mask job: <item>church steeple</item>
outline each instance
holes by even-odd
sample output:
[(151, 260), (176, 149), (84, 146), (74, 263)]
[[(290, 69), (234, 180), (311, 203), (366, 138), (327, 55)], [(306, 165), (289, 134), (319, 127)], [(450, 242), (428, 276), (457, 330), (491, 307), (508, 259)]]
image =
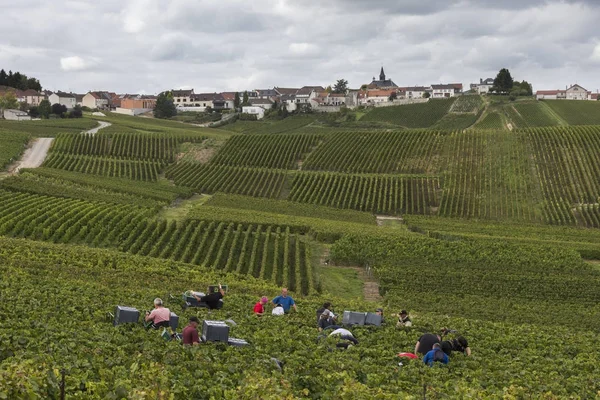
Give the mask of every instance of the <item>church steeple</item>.
[(385, 75), (384, 70), (382, 65), (381, 69), (380, 76), (379, 76), (381, 81), (385, 81)]

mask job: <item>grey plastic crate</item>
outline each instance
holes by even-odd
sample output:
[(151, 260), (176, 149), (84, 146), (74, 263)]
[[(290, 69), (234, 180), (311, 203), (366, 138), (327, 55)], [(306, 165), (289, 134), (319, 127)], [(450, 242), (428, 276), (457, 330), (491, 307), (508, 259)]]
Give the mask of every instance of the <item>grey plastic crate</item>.
[(375, 313), (367, 313), (365, 321), (365, 325), (368, 325), (381, 326), (382, 320), (382, 316)]
[(343, 315), (342, 324), (345, 325), (365, 325), (366, 317), (367, 313), (361, 312), (344, 311)]
[(202, 335), (201, 338), (203, 342), (213, 341), (228, 342), (229, 336), (229, 326), (225, 322), (221, 321), (211, 321), (205, 320), (203, 323)]
[(136, 308), (123, 306), (116, 306), (115, 310), (114, 317), (113, 325), (115, 326), (126, 323), (137, 323), (139, 320), (140, 312)]

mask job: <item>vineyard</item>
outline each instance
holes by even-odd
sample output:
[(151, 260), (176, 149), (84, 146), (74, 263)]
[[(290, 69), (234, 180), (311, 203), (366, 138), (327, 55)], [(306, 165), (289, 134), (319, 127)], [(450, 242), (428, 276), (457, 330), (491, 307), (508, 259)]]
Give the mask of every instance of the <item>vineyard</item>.
[(286, 177), (287, 171), (281, 170), (235, 167), (210, 164), (201, 164), (180, 162), (167, 169), (166, 177), (173, 180), (175, 184), (192, 188), (200, 192), (209, 193), (221, 192), (264, 197), (275, 198), (279, 196), (283, 184)]
[(476, 124), (475, 129), (487, 129), (500, 130), (504, 129), (504, 123), (502, 117), (499, 113), (495, 112), (491, 112), (487, 114), (480, 122)]
[(211, 161), (212, 164), (234, 166), (255, 167), (289, 169), (297, 169), (298, 162), (309, 152), (311, 148), (317, 144), (321, 138), (316, 135), (290, 135), (283, 134), (279, 135), (254, 135), (250, 136), (242, 135), (238, 135), (231, 138), (215, 157)]
[(324, 143), (308, 156), (302, 167), (303, 170), (322, 170), (354, 173), (358, 172), (373, 173), (406, 173), (410, 174), (423, 173), (433, 173), (436, 169), (435, 161), (438, 156), (444, 140), (444, 134), (436, 131), (417, 131), (375, 132), (370, 133), (356, 132), (339, 132), (330, 135)]
[[(600, 336), (600, 126), (542, 126), (551, 122), (593, 121), (596, 115), (560, 114), (575, 106), (566, 102), (516, 103), (496, 105), (474, 129), (465, 129), (481, 115), (481, 97), (467, 96), (415, 105), (373, 109), (365, 114), (362, 128), (334, 129), (310, 126), (314, 116), (259, 123), (240, 121), (227, 127), (245, 134), (203, 129), (176, 122), (109, 115), (112, 126), (93, 136), (79, 134), (81, 126), (96, 121), (40, 121), (56, 139), (43, 167), (0, 176), (0, 399), (59, 398), (61, 371), (65, 374), (66, 399), (196, 399), (263, 399), (534, 398), (596, 398), (600, 390), (600, 357), (596, 347)], [(179, 316), (179, 333), (189, 317), (231, 321), (231, 336), (246, 339), (251, 346), (235, 347), (213, 342), (188, 348), (135, 324), (114, 327), (106, 316), (118, 304), (147, 309), (158, 296)], [(315, 310), (329, 300), (338, 315), (345, 310), (370, 311), (383, 306), (387, 322), (381, 327), (351, 327), (360, 344), (341, 352), (333, 338), (316, 339)], [(395, 354), (411, 351), (423, 332), (438, 332), (443, 327), (454, 329), (468, 338), (473, 356), (452, 353), (449, 366), (426, 368), (421, 361), (399, 359)], [(181, 292), (202, 289), (219, 282), (229, 285), (222, 311), (182, 307)], [(290, 289), (299, 309), (281, 318), (253, 316), (251, 307), (262, 296), (275, 297), (283, 285)], [(26, 125), (10, 135), (0, 122), (0, 160), (16, 156), (33, 134)], [(369, 302), (360, 267), (367, 266), (383, 299)], [(393, 313), (408, 308), (414, 327), (396, 329)], [(210, 149), (210, 160), (197, 160), (187, 152)], [(384, 223), (373, 214), (400, 216)], [(391, 128), (387, 131), (369, 129), (370, 123)], [(519, 130), (501, 130), (511, 120)], [(569, 102), (584, 110), (591, 102)], [(284, 369), (277, 368), (271, 357), (284, 361)], [(399, 130), (412, 125), (430, 129)]]
[(542, 212), (546, 221), (551, 224), (575, 224), (591, 227), (600, 227), (600, 166), (597, 162), (600, 158), (600, 129), (596, 127), (575, 127), (567, 129), (551, 128), (539, 128), (526, 131), (533, 149), (533, 154), (537, 167), (538, 178), (544, 198)]
[(559, 122), (550, 112), (547, 108), (544, 102), (536, 102), (530, 103), (517, 103), (511, 106), (506, 106), (507, 111), (511, 118), (515, 123), (516, 126), (521, 128), (532, 127), (557, 126)]
[(550, 107), (556, 114), (570, 125), (596, 125), (600, 124), (600, 102), (596, 101), (583, 101), (561, 100), (544, 100), (544, 104)]
[(289, 198), (292, 201), (370, 212), (380, 214), (390, 214), (397, 215), (402, 213), (417, 214), (430, 214), (439, 205), (438, 194), (440, 187), (439, 177), (421, 177), (391, 176), (380, 175), (368, 176), (331, 173), (302, 173), (295, 176)]
[(476, 114), (483, 105), (482, 97), (478, 95), (464, 95), (458, 97), (454, 102), (451, 107), (449, 111), (451, 113), (471, 113)]
[(481, 218), (495, 219), (504, 218), (530, 221), (540, 218), (536, 213), (537, 196), (528, 156), (519, 136), (497, 131), (470, 131), (452, 135), (450, 144), (439, 211), (439, 215), (448, 217)]
[(53, 119), (34, 121), (20, 121), (0, 120), (0, 134), (8, 132), (17, 132), (35, 137), (53, 137), (65, 132), (78, 133), (94, 128), (98, 125), (96, 121), (85, 118), (79, 119)]
[(29, 134), (18, 132), (13, 132), (0, 130), (0, 170), (4, 169), (8, 165), (18, 159), (18, 158), (25, 149), (25, 147), (29, 139)]
[[(591, 294), (586, 291), (570, 301), (576, 314), (562, 311), (569, 303), (552, 302), (551, 309), (565, 317), (557, 319), (554, 313), (538, 311), (548, 303), (532, 300), (519, 307), (498, 309), (504, 302), (480, 302), (479, 306), (488, 306), (488, 319), (470, 319), (456, 316), (470, 299), (461, 299), (455, 294), (456, 286), (450, 288), (451, 294), (433, 307), (443, 309), (444, 316), (407, 306), (413, 314), (413, 329), (398, 330), (390, 323), (378, 329), (352, 329), (361, 344), (346, 351), (335, 351), (335, 341), (316, 341), (317, 332), (314, 326), (314, 312), (325, 300), (334, 300), (335, 310), (354, 309), (365, 303), (339, 298), (325, 298), (317, 295), (297, 300), (300, 310), (283, 318), (251, 318), (251, 306), (262, 294), (272, 298), (278, 291), (276, 287), (250, 278), (241, 280), (234, 275), (171, 261), (167, 269), (161, 260), (107, 251), (0, 238), (0, 270), (3, 275), (3, 301), (11, 306), (0, 329), (0, 336), (5, 339), (1, 351), (0, 390), (7, 398), (38, 397), (55, 399), (60, 391), (60, 369), (65, 369), (65, 390), (67, 398), (227, 398), (254, 399), (258, 391), (264, 399), (297, 398), (373, 398), (389, 399), (422, 397), (424, 384), (428, 398), (469, 398), (534, 397), (543, 392), (549, 398), (580, 396), (592, 399), (600, 388), (590, 377), (598, 374), (599, 357), (594, 348), (599, 334), (580, 328), (598, 321), (596, 308), (576, 306), (580, 298), (585, 305)], [(169, 293), (178, 294), (191, 288), (202, 288), (219, 281), (230, 283), (224, 310), (213, 312), (212, 318), (235, 320), (230, 336), (245, 338), (252, 345), (241, 349), (209, 344), (187, 349), (175, 342), (165, 342), (155, 331), (145, 332), (141, 326), (114, 326), (102, 317), (116, 304), (126, 304), (144, 311), (158, 295), (167, 301), (167, 306), (180, 315), (180, 328), (191, 315), (206, 319), (206, 313), (195, 309), (181, 310), (177, 301), (169, 300)], [(406, 362), (399, 368), (396, 353), (411, 350), (423, 331), (438, 330), (442, 323), (466, 335), (473, 350), (472, 358), (453, 353), (448, 368), (424, 369), (421, 362)], [(408, 300), (398, 299), (398, 291), (391, 291), (389, 309), (393, 313), (406, 304), (418, 304), (412, 286), (399, 281), (399, 288), (406, 290)], [(588, 271), (582, 271), (560, 287), (580, 282), (586, 290), (593, 286), (582, 278), (597, 279)], [(403, 277), (417, 277), (419, 286), (430, 272), (437, 281), (440, 274), (427, 265), (427, 275), (408, 265), (411, 274)], [(435, 285), (424, 285), (423, 309), (433, 303)], [(58, 304), (62, 307), (41, 307), (37, 296), (23, 296), (23, 292), (42, 292), (46, 304)], [(481, 291), (475, 278), (486, 275), (481, 269), (480, 274), (468, 277), (474, 291)], [(270, 358), (275, 357), (285, 362), (285, 370), (279, 371)], [(537, 325), (522, 321), (530, 315), (546, 323)], [(451, 269), (442, 287), (455, 280)], [(533, 295), (545, 294), (547, 281)], [(489, 321), (496, 314), (509, 322)], [(444, 306), (449, 298), (457, 308)], [(559, 260), (573, 264), (573, 260), (560, 256)], [(482, 314), (474, 305), (471, 314)], [(517, 268), (521, 262), (510, 270), (523, 275)], [(580, 291), (569, 290), (574, 297)]]
[(374, 121), (385, 122), (409, 128), (427, 128), (433, 125), (448, 113), (456, 98), (451, 98), (447, 99), (431, 100), (425, 103), (411, 104), (406, 105), (376, 108), (370, 111), (361, 118), (361, 121)]

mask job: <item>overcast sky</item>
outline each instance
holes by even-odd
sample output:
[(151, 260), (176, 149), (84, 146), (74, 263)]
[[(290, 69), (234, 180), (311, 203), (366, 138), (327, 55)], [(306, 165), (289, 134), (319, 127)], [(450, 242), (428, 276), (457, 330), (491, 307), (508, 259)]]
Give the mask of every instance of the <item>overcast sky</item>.
[(330, 84), (343, 77), (355, 88), (370, 82), (383, 65), (387, 76), (401, 86), (456, 82), (467, 84), (495, 75), (501, 67), (509, 68), (514, 78), (531, 82), (535, 90), (561, 88), (576, 82), (595, 92), (600, 86), (600, 0), (274, 0), (0, 0), (2, 19), (0, 26), (0, 68), (15, 70), (39, 78), (45, 89), (74, 91), (107, 90), (123, 93), (152, 93), (175, 88), (193, 88), (198, 92)]

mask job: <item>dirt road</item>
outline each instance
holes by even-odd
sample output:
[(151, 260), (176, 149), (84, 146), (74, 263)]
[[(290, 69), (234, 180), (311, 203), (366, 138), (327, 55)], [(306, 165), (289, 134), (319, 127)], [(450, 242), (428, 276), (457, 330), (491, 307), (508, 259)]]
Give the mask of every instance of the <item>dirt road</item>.
[(87, 134), (93, 135), (96, 133), (101, 129), (105, 128), (112, 125), (111, 123), (103, 121), (98, 121), (99, 125), (97, 127), (84, 132), (82, 133)]
[(24, 153), (21, 159), (16, 166), (12, 172), (17, 174), (19, 170), (23, 168), (36, 168), (40, 166), (45, 159), (49, 149), (54, 139), (55, 138), (38, 138), (33, 141), (32, 146), (27, 149)]

